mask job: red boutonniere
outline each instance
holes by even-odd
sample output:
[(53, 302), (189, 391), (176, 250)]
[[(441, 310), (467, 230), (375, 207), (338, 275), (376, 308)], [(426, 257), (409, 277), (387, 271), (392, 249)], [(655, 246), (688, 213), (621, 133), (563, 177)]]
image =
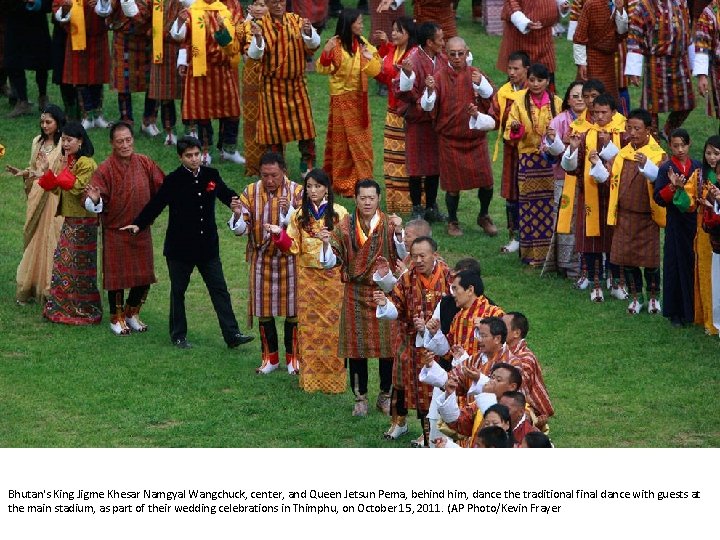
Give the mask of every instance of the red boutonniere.
[(216, 183), (212, 180), (210, 180), (207, 185), (206, 188), (206, 192), (210, 192), (214, 191), (216, 187)]

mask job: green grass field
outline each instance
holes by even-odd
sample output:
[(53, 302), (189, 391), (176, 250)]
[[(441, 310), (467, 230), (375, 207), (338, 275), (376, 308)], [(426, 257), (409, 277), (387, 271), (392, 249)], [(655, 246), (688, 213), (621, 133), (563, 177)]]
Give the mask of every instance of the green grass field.
[[(167, 326), (169, 287), (166, 267), (161, 253), (167, 213), (154, 226), (158, 284), (153, 286), (142, 317), (150, 326), (150, 332), (123, 339), (112, 336), (106, 323), (85, 329), (45, 323), (39, 305), (15, 306), (15, 271), (21, 257), (25, 203), (20, 180), (1, 176), (4, 197), (1, 208), (0, 275), (0, 447), (405, 447), (410, 439), (389, 444), (380, 437), (388, 421), (375, 411), (365, 419), (351, 418), (352, 393), (336, 396), (303, 393), (295, 380), (280, 370), (265, 378), (253, 374), (260, 357), (259, 340), (232, 352), (225, 347), (207, 293), (197, 272), (193, 277), (187, 298), (190, 341), (196, 346), (188, 352), (170, 347)], [(631, 319), (625, 312), (626, 303), (610, 299), (603, 304), (591, 304), (588, 293), (573, 290), (569, 281), (522, 266), (517, 257), (498, 253), (506, 235), (488, 239), (474, 224), (479, 202), (471, 192), (461, 199), (462, 239), (448, 238), (442, 225), (433, 228), (442, 254), (451, 264), (461, 257), (473, 256), (481, 259), (488, 294), (506, 309), (524, 311), (532, 324), (528, 341), (539, 357), (556, 411), (550, 430), (556, 445), (563, 447), (717, 447), (720, 443), (720, 340), (706, 336), (700, 326), (674, 330), (664, 318), (644, 313)], [(224, 229), (228, 214), (222, 206), (216, 217), (221, 231), (221, 253), (236, 313), (244, 331), (248, 297), (245, 243)], [(8, 149), (2, 165), (26, 166), (32, 137), (38, 132), (37, 117), (5, 120), (9, 105), (0, 101), (0, 142)], [(469, 2), (461, 3), (459, 29), (475, 56), (475, 65), (487, 71), (497, 84), (505, 78), (494, 67), (499, 41), (470, 23)], [(318, 154), (322, 156), (327, 118), (327, 79), (312, 73), (309, 80), (318, 135)], [(693, 155), (699, 158), (705, 138), (717, 130), (717, 121), (705, 117), (701, 102), (686, 124), (694, 140)], [(135, 150), (152, 156), (167, 171), (178, 165), (174, 149), (138, 134)], [(371, 100), (377, 179), (382, 178), (382, 125), (387, 101), (373, 94)], [(558, 39), (558, 93), (575, 77), (570, 47), (564, 39)], [(216, 162), (226, 182), (238, 191), (244, 187), (243, 169)], [(92, 130), (98, 162), (110, 154), (106, 131)], [(491, 211), (496, 223), (504, 225), (504, 205), (497, 188)], [(105, 91), (106, 118), (117, 118), (115, 93)], [(291, 177), (298, 178), (298, 153), (295, 145), (288, 150)], [(371, 399), (377, 388), (375, 369), (371, 369)], [(141, 96), (135, 96), (136, 118), (141, 118)], [(411, 436), (419, 435), (418, 422), (411, 422)], [(29, 79), (31, 99), (36, 100), (32, 74)], [(53, 86), (50, 98), (59, 103), (59, 94)], [(495, 168), (496, 186), (500, 178), (499, 162)]]

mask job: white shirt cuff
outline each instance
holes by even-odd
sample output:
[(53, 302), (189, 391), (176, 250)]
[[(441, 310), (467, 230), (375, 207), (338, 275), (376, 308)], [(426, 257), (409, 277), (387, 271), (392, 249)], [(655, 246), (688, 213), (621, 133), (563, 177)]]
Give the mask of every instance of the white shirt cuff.
[(421, 348), (423, 347), (424, 339), (423, 333), (420, 332), (416, 332), (415, 345), (416, 348)]
[(319, 255), (319, 261), (324, 269), (331, 269), (337, 265), (337, 258), (334, 252), (330, 246), (328, 246), (327, 251), (321, 247)]
[(468, 51), (467, 55), (466, 56), (466, 65), (471, 68), (474, 58), (471, 51)]
[(311, 49), (317, 49), (320, 45), (321, 39), (315, 28), (311, 25), (311, 34), (312, 35), (308, 36), (302, 33), (303, 40), (306, 46)]
[(62, 23), (66, 23), (70, 21), (70, 12), (69, 10), (66, 16), (62, 16), (62, 7), (60, 7), (55, 13), (55, 18), (58, 22)]
[(183, 48), (182, 48), (178, 50), (177, 63), (177, 67), (186, 66), (188, 65), (187, 60), (187, 49)]
[(629, 51), (626, 58), (625, 75), (630, 76), (642, 76), (644, 56), (638, 53)]
[(611, 139), (606, 145), (599, 154), (599, 156), (603, 161), (607, 161), (615, 157), (619, 153), (619, 149)]
[(433, 361), (430, 367), (425, 365), (421, 370), (418, 381), (439, 388), (444, 387), (447, 382), (448, 377), (447, 373), (438, 363)]
[(487, 393), (483, 392), (475, 395), (475, 400), (478, 407), (484, 414), (489, 407), (497, 403), (497, 396), (493, 393)]
[(105, 2), (98, 0), (95, 6), (94, 11), (99, 17), (103, 18), (107, 18), (112, 12), (112, 4), (109, 0)]
[(450, 350), (449, 344), (446, 337), (439, 328), (435, 335), (431, 336), (428, 330), (425, 331), (424, 339), (423, 343), (424, 347), (440, 357), (444, 355)]
[(706, 53), (698, 53), (696, 52), (693, 64), (693, 70), (692, 75), (695, 76), (705, 75), (706, 77), (709, 73), (709, 55)]
[(185, 40), (187, 32), (187, 26), (186, 22), (181, 25), (178, 24), (178, 20), (176, 19), (173, 24), (170, 31), (170, 35), (172, 39), (178, 42), (181, 42)]
[(398, 317), (398, 312), (396, 306), (388, 299), (386, 304), (384, 306), (376, 305), (376, 318), (381, 319), (396, 320)]
[(659, 170), (658, 166), (653, 162), (649, 159), (647, 159), (643, 167), (639, 168), (639, 170), (646, 178), (649, 182), (654, 183), (657, 177)]
[(465, 352), (458, 358), (453, 357), (453, 358), (451, 362), (452, 366), (455, 367), (465, 362), (469, 359), (470, 359), (470, 355), (466, 352)]
[(373, 280), (384, 293), (389, 293), (394, 287), (398, 279), (391, 273), (393, 272), (389, 272), (383, 277), (381, 277), (378, 272), (374, 272), (373, 276)]
[(587, 50), (585, 45), (573, 43), (573, 55), (574, 63), (578, 65), (587, 66)]
[(454, 392), (448, 396), (444, 394), (438, 400), (438, 412), (442, 420), (447, 423), (456, 422), (460, 415), (460, 410), (458, 406), (456, 394)]
[(486, 383), (490, 381), (489, 377), (483, 374), (480, 374), (478, 381), (474, 381), (470, 386), (467, 393), (469, 397), (470, 396), (479, 394), (483, 393), (483, 388)]
[(429, 112), (433, 110), (437, 94), (434, 90), (431, 95), (428, 93), (428, 89), (426, 88), (421, 98), (421, 107), (424, 111)]
[(283, 227), (287, 227), (289, 224), (290, 218), (293, 213), (296, 209), (291, 205), (290, 205), (286, 214), (284, 214), (280, 213), (279, 218), (279, 225)]
[(480, 84), (477, 85), (473, 83), (473, 87), (475, 91), (480, 95), (480, 97), (485, 99), (490, 98), (493, 94), (493, 87), (484, 76), (482, 76)]
[(568, 25), (567, 36), (567, 40), (569, 41), (573, 41), (574, 36), (576, 29), (578, 25), (578, 21), (569, 21)]
[(397, 255), (400, 260), (404, 260), (408, 254), (407, 249), (404, 242), (405, 238), (404, 228), (401, 232), (401, 237), (399, 241), (395, 235), (393, 237)]
[(626, 34), (628, 31), (628, 13), (626, 9), (622, 9), (624, 10), (621, 12), (617, 10), (615, 12), (615, 17), (616, 28), (619, 34)]
[(121, 8), (126, 17), (132, 18), (136, 16), (139, 12), (139, 10), (135, 1), (136, 0), (120, 0)]
[(496, 124), (495, 119), (490, 116), (483, 113), (478, 113), (477, 117), (470, 116), (469, 123), (469, 128), (471, 129), (483, 131), (490, 131), (496, 128)]
[(545, 139), (546, 144), (548, 153), (554, 156), (557, 156), (561, 154), (565, 151), (565, 146), (560, 137), (556, 135), (552, 143), (548, 143), (547, 139)]
[(244, 214), (238, 217), (233, 213), (231, 217), (228, 222), (228, 226), (236, 235), (240, 236), (244, 234), (247, 228), (247, 224), (244, 218)]
[(606, 182), (609, 177), (609, 173), (603, 164), (602, 160), (598, 160), (598, 162), (594, 165), (592, 167), (590, 171), (590, 176), (598, 183), (602, 183)]
[(249, 58), (256, 60), (261, 59), (264, 53), (265, 47), (265, 43), (264, 38), (261, 38), (261, 45), (259, 46), (257, 45), (255, 36), (252, 37), (247, 53)]
[(521, 11), (517, 11), (511, 14), (510, 20), (513, 25), (523, 34), (529, 33), (529, 25), (532, 21)]
[(572, 172), (577, 169), (578, 165), (578, 149), (571, 153), (571, 148), (569, 145), (563, 154), (561, 161), (561, 167), (566, 171)]
[(409, 77), (405, 73), (402, 69), (400, 70), (399, 89), (402, 92), (408, 92), (413, 88), (416, 77), (414, 70)]
[(103, 212), (103, 201), (101, 197), (96, 205), (89, 196), (85, 200), (84, 206), (87, 211), (98, 214)]

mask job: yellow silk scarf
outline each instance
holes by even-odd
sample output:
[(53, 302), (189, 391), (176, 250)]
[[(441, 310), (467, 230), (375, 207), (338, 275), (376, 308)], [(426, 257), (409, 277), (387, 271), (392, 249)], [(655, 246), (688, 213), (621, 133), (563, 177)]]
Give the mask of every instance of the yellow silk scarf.
[[(557, 232), (561, 234), (569, 234), (571, 231), (572, 222), (574, 214), (575, 197), (577, 182), (577, 176), (566, 173), (563, 187), (563, 191), (560, 200), (557, 227)], [(570, 128), (571, 133), (586, 133), (595, 125), (587, 119), (587, 111), (585, 111), (571, 123)]]
[[(509, 100), (514, 101), (517, 93), (518, 93), (524, 89), (514, 90), (511, 83), (507, 82), (498, 90), (497, 95), (499, 107), (499, 120), (502, 121)], [(501, 125), (496, 141), (493, 154), (493, 161), (497, 160), (499, 153), (500, 142), (503, 138), (503, 128)]]
[(209, 23), (205, 18), (205, 12), (214, 11), (218, 12), (225, 21), (226, 28), (230, 35), (232, 40), (234, 37), (235, 31), (230, 12), (224, 4), (217, 0), (210, 4), (205, 3), (203, 0), (197, 0), (190, 8), (192, 38), (191, 36), (192, 48), (193, 76), (196, 77), (207, 75), (206, 42), (206, 27)]
[[(648, 143), (644, 146), (636, 150), (629, 144), (622, 148), (616, 157), (613, 164), (610, 181), (610, 197), (607, 221), (608, 225), (615, 225), (617, 221), (618, 201), (621, 175), (625, 160), (634, 160), (635, 153), (642, 153), (657, 166), (661, 163), (665, 154), (664, 151), (658, 144), (653, 137), (650, 137)], [(656, 204), (653, 197), (653, 184), (646, 181), (651, 210), (651, 216), (654, 222), (664, 229), (666, 221), (666, 209)]]
[(73, 51), (86, 50), (86, 32), (83, 0), (73, 0), (73, 2), (70, 13), (70, 22), (71, 46)]
[[(684, 190), (690, 199), (690, 206), (687, 211), (690, 213), (695, 211), (697, 207), (698, 185), (699, 183), (700, 169), (696, 169), (691, 175), (684, 186)], [(705, 196), (707, 196), (707, 192), (705, 192)]]
[(152, 56), (154, 64), (162, 64), (163, 60), (164, 16), (164, 0), (152, 0)]

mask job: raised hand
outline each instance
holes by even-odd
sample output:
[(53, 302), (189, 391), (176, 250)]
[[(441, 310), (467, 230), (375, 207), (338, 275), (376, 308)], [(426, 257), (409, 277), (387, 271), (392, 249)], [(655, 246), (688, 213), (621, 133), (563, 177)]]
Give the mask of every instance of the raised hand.
[(514, 132), (515, 133), (519, 131), (521, 126), (520, 122), (516, 120), (512, 120), (510, 124), (511, 133), (512, 132)]
[(281, 233), (282, 229), (279, 225), (266, 223), (265, 225), (264, 223), (264, 230), (271, 233), (272, 234), (277, 235)]
[(433, 439), (432, 443), (434, 444), (435, 448), (446, 448), (447, 441), (447, 437), (438, 437), (434, 439)]
[[(49, 162), (46, 154), (40, 152), (37, 158), (36, 162), (39, 172), (43, 174), (49, 170)], [(67, 162), (66, 157), (63, 155), (60, 159), (65, 161), (64, 166)]]
[(384, 293), (382, 291), (378, 290), (374, 290), (373, 293), (373, 300), (377, 306), (383, 307), (387, 305), (388, 300)]
[(634, 155), (634, 160), (642, 169), (647, 161), (647, 156), (640, 152), (636, 152)]
[(401, 228), (402, 226), (402, 218), (399, 216), (393, 213), (388, 216), (389, 222), (393, 225), (396, 230)]
[(302, 21), (302, 29), (303, 33), (307, 36), (311, 36), (312, 34), (312, 25), (308, 18), (303, 18)]
[(530, 30), (539, 30), (543, 28), (542, 23), (539, 21), (533, 21), (528, 24), (529, 31)]
[(431, 351), (426, 349), (422, 352), (423, 358), (424, 366), (430, 369), (435, 361), (435, 354)]
[(382, 13), (389, 10), (392, 4), (393, 0), (381, 0), (376, 10), (377, 13)]
[(361, 53), (363, 57), (367, 60), (372, 60), (373, 56), (373, 53), (368, 49), (366, 45), (363, 44), (361, 48)]
[(413, 64), (409, 57), (407, 57), (401, 62), (401, 67), (403, 71), (407, 77), (411, 77), (413, 73)]
[(426, 326), (422, 310), (421, 312), (417, 313), (413, 319), (413, 324), (415, 329), (417, 333), (423, 333)]
[(388, 39), (386, 32), (382, 30), (376, 30), (373, 34), (374, 38), (383, 43), (387, 43)]
[(434, 91), (436, 83), (435, 79), (432, 75), (428, 75), (425, 80), (425, 84), (429, 94), (430, 94)]
[(262, 29), (254, 20), (250, 22), (250, 31), (253, 36), (258, 38), (262, 37)]
[(467, 107), (467, 111), (469, 115), (473, 117), (477, 117), (479, 114), (479, 110), (476, 104), (472, 103), (469, 103)]
[(569, 145), (571, 149), (571, 153), (578, 149), (580, 145), (581, 137), (579, 133), (575, 132), (574, 132), (570, 134), (569, 141)]
[(331, 234), (327, 227), (324, 227), (318, 232), (316, 237), (320, 239), (326, 249), (329, 244)]
[(280, 212), (284, 215), (287, 213), (289, 207), (289, 203), (288, 198), (286, 195), (282, 195), (278, 197), (278, 203)]
[(554, 142), (556, 135), (556, 130), (553, 128), (548, 126), (545, 133), (545, 137), (551, 144)]
[(628, 81), (631, 86), (639, 87), (640, 85), (640, 77), (638, 76), (630, 75), (632, 76), (628, 76)]
[(588, 155), (588, 158), (590, 162), (593, 166), (600, 160), (598, 152), (596, 150), (592, 150)]
[(91, 199), (94, 204), (98, 204), (101, 196), (100, 193), (100, 189), (96, 186), (92, 184), (88, 184), (85, 188), (85, 194)]
[(430, 333), (430, 334), (434, 336), (436, 332), (440, 329), (440, 322), (438, 319), (432, 318), (430, 320), (426, 322), (425, 327)]
[(464, 375), (475, 382), (479, 381), (480, 375), (480, 371), (472, 368), (468, 364), (463, 364), (462, 369)]
[(481, 83), (482, 79), (482, 75), (479, 71), (475, 70), (472, 70), (471, 77), (473, 83), (477, 85)]
[(390, 273), (390, 266), (388, 261), (385, 257), (379, 256), (375, 263), (375, 270), (381, 278), (385, 277), (386, 275)]
[(457, 379), (454, 377), (449, 377), (445, 385), (445, 392), (448, 397), (454, 393), (455, 393), (457, 389), (458, 383)]
[(578, 65), (577, 68), (577, 79), (580, 81), (587, 81), (587, 66), (585, 65)]
[(182, 26), (189, 18), (189, 11), (187, 8), (183, 8), (185, 9), (180, 10), (177, 17), (178, 26)]
[(226, 28), (225, 22), (225, 19), (220, 13), (216, 13), (215, 16), (215, 20), (218, 26), (218, 30), (222, 30)]
[(604, 131), (600, 131), (597, 136), (597, 143), (598, 148), (602, 149), (603, 148), (607, 145), (611, 138), (610, 134), (608, 132)]
[(459, 360), (462, 356), (466, 354), (466, 353), (465, 349), (460, 345), (458, 344), (451, 346), (450, 351), (452, 355), (455, 360)]

